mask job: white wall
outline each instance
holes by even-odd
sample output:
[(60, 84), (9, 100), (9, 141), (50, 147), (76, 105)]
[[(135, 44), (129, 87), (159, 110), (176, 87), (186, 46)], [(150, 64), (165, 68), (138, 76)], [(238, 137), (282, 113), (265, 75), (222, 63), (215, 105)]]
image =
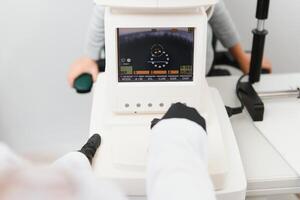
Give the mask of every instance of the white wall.
[[(89, 124), (89, 116), (91, 101), (91, 96), (79, 96), (70, 90), (66, 82), (66, 76), (70, 62), (82, 53), (85, 34), (93, 4), (91, 0), (28, 0), (22, 1), (0, 0), (0, 139), (8, 143), (19, 152), (26, 152), (35, 151), (42, 152), (46, 151), (56, 154), (61, 154), (76, 148), (86, 138)], [(267, 55), (273, 60), (275, 72), (299, 72), (300, 44), (300, 0), (289, 0), (287, 6), (285, 1), (272, 0), (270, 19), (267, 26), (270, 31), (267, 43)], [(250, 31), (255, 25), (254, 13), (256, 0), (225, 0), (241, 33), (244, 45), (250, 50), (252, 37)]]
[(76, 94), (67, 84), (66, 78), (69, 65), (75, 58), (81, 55), (86, 31), (92, 7), (92, 1), (68, 0), (30, 0), (22, 1), (0, 0), (0, 119), (0, 139), (8, 143), (19, 152), (46, 151), (57, 154), (77, 148), (88, 134), (91, 96), (81, 96)]

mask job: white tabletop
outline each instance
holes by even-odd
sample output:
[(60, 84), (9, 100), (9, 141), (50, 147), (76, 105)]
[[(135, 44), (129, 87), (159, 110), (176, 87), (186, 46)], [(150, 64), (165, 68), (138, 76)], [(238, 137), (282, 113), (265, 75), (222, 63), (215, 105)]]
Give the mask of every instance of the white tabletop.
[[(249, 196), (278, 194), (291, 193), (300, 193), (300, 178), (296, 173), (285, 161), (280, 155), (269, 143), (259, 131), (258, 132), (246, 110), (244, 113), (239, 115), (233, 116), (231, 119), (232, 124), (240, 150), (241, 155), (247, 177), (248, 187), (247, 195)], [(239, 77), (235, 76), (229, 77), (218, 77), (208, 78), (209, 85), (218, 88), (225, 104), (232, 107), (241, 105), (235, 95), (235, 90), (236, 82)], [(282, 74), (280, 75), (267, 75), (262, 77), (261, 82), (256, 86), (260, 89), (265, 90), (278, 90), (283, 89), (281, 85), (289, 85), (293, 86), (296, 84), (300, 84), (300, 74)]]

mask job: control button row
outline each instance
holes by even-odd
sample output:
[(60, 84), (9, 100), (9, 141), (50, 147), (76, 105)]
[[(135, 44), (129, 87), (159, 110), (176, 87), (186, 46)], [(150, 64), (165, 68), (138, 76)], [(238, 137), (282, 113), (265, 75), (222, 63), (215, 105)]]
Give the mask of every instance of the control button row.
[[(142, 105), (141, 103), (137, 103), (135, 106), (139, 108), (143, 106)], [(128, 104), (127, 102), (124, 106), (126, 107), (124, 108), (129, 108), (130, 106), (129, 102)], [(166, 105), (164, 103), (160, 103), (159, 106), (159, 107), (163, 107)], [(153, 107), (153, 104), (152, 103), (148, 103), (147, 106), (149, 107)]]

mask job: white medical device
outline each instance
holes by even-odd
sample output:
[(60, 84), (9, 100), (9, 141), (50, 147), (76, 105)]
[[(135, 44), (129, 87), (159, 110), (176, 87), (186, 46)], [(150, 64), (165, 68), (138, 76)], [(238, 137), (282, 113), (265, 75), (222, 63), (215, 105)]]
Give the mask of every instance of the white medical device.
[[(205, 77), (207, 36), (207, 21), (217, 0), (187, 0), (181, 1), (159, 0), (96, 0), (96, 3), (105, 6), (105, 19), (106, 71), (100, 75), (94, 89), (94, 96), (91, 120), (91, 133), (100, 133), (102, 137), (102, 144), (96, 156), (94, 166), (95, 172), (98, 177), (111, 179), (119, 183), (128, 195), (145, 195), (145, 178), (148, 140), (150, 133), (150, 124), (153, 118), (160, 118), (173, 103), (181, 102), (197, 109), (206, 120), (207, 124), (207, 132), (209, 140), (209, 164), (208, 169), (216, 190), (221, 190), (224, 186), (228, 170), (228, 161), (222, 137), (221, 123), (216, 110), (215, 99), (220, 98), (208, 85)], [(224, 105), (218, 105), (222, 110), (225, 114)]]

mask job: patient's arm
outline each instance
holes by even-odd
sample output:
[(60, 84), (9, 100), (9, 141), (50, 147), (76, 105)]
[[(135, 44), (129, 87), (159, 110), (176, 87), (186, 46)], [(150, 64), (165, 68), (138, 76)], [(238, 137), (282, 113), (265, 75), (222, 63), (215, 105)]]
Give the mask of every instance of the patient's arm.
[[(70, 86), (73, 87), (75, 79), (79, 76), (84, 73), (88, 73), (92, 75), (94, 83), (96, 80), (99, 72), (98, 68), (96, 61), (100, 59), (100, 53), (104, 46), (104, 39), (105, 41), (104, 34), (104, 7), (97, 5), (94, 8), (88, 30), (84, 51), (84, 55), (80, 58), (73, 62), (70, 68), (70, 71), (68, 75), (68, 81)], [(98, 66), (101, 67), (105, 66)]]
[[(243, 49), (240, 43), (237, 43), (237, 44), (230, 48), (229, 49), (230, 52), (237, 62), (239, 63), (240, 67), (244, 74), (248, 74), (250, 70), (251, 54), (246, 53)], [(272, 64), (270, 60), (268, 58), (264, 57), (262, 61), (262, 68), (270, 73), (272, 72)]]

